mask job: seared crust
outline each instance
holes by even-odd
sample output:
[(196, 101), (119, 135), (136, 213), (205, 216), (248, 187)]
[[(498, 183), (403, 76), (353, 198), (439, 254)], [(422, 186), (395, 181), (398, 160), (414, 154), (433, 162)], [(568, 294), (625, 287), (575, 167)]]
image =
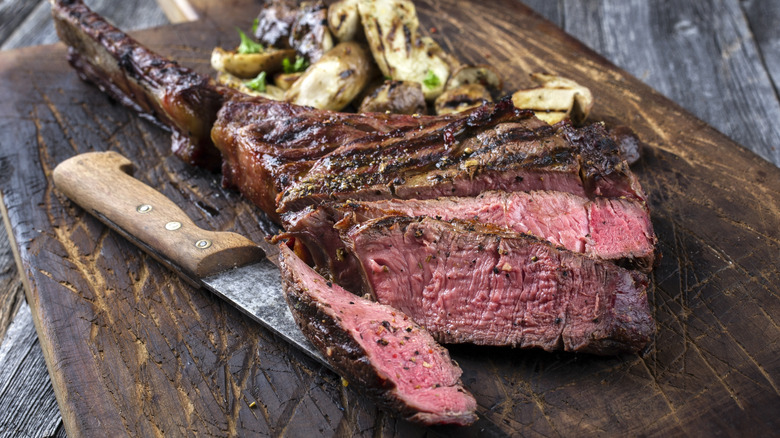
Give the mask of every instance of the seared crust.
[(442, 196), (474, 196), (486, 190), (559, 190), (582, 196), (626, 197), (643, 201), (645, 197), (628, 167), (622, 160), (619, 150), (600, 125), (593, 125), (580, 131), (567, 124), (550, 126), (534, 117), (532, 112), (515, 108), (509, 98), (494, 104), (487, 104), (468, 112), (436, 117), (419, 117), (416, 121), (417, 129), (404, 132), (378, 133), (348, 143), (317, 160), (306, 173), (284, 190), (278, 202), (278, 212), (296, 211), (325, 201), (370, 200), (393, 198), (408, 199), (427, 199)]
[(241, 97), (235, 96), (224, 104), (213, 127), (212, 134), (215, 144), (222, 154), (223, 184), (237, 189), (246, 197), (278, 222), (277, 204), (280, 194), (288, 187), (306, 174), (317, 161), (342, 146), (370, 136), (403, 135), (407, 132), (418, 128), (417, 119), (406, 115), (366, 114), (355, 114), (327, 111), (259, 98)]

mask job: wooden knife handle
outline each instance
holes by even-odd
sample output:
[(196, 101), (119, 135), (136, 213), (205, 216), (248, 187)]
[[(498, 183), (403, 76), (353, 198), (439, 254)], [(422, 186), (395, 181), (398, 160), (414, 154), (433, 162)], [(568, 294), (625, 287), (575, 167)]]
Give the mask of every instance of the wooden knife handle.
[(207, 231), (197, 227), (179, 207), (159, 192), (131, 176), (132, 164), (127, 158), (115, 152), (91, 152), (75, 156), (61, 163), (54, 169), (53, 176), (55, 186), (73, 201), (113, 229), (129, 239), (158, 260), (194, 281), (231, 268), (259, 261), (264, 257), (264, 253), (254, 242), (236, 233)]

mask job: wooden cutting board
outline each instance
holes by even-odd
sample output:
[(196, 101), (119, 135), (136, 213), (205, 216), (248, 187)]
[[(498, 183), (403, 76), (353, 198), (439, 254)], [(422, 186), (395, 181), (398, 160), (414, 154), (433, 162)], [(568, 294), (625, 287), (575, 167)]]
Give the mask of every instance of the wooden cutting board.
[[(635, 169), (647, 193), (663, 259), (653, 275), (649, 296), (657, 323), (656, 341), (646, 354), (609, 357), (461, 346), (450, 349), (464, 370), (463, 381), (479, 401), (480, 422), (469, 428), (421, 428), (388, 416), (332, 374), (205, 291), (193, 289), (63, 197), (51, 185), (53, 166), (76, 153), (115, 149), (137, 165), (136, 175), (177, 202), (203, 228), (237, 231), (259, 241), (265, 234), (262, 213), (235, 193), (221, 189), (219, 175), (192, 168), (171, 156), (167, 133), (110, 100), (93, 87), (80, 81), (66, 63), (63, 45), (31, 48), (0, 54), (0, 184), (3, 212), (11, 229), (40, 340), (69, 435), (336, 435), (345, 436), (663, 435), (774, 434), (780, 423), (780, 170), (723, 136), (514, 1), (416, 1), (424, 25), (442, 45), (468, 62), (490, 62), (505, 73), (506, 90), (530, 85), (526, 73), (544, 70), (577, 79), (592, 89), (597, 103), (591, 119), (631, 126), (648, 146)], [(202, 72), (208, 72), (208, 56), (213, 45), (235, 45), (235, 24), (247, 29), (257, 7), (247, 0), (204, 1), (201, 21), (136, 33), (138, 39), (152, 48)]]

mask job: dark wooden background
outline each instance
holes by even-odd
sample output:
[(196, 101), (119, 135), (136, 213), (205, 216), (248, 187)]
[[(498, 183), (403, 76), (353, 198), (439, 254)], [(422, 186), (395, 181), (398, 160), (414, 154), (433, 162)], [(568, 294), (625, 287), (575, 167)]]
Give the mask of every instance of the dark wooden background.
[[(525, 2), (590, 47), (727, 135), (775, 164), (780, 166), (780, 103), (776, 85), (780, 75), (780, 2), (768, 0), (739, 1), (735, 0), (625, 1), (536, 0)], [(38, 436), (63, 435), (61, 421), (28, 309), (4, 229), (0, 234), (0, 335), (3, 339), (0, 349), (0, 434), (7, 436)], [(44, 44), (56, 41), (48, 14), (48, 4), (43, 1), (4, 1), (0, 5), (0, 49), (7, 50), (26, 45)], [(88, 1), (124, 29), (154, 26), (166, 23), (167, 19), (153, 0), (114, 1)]]

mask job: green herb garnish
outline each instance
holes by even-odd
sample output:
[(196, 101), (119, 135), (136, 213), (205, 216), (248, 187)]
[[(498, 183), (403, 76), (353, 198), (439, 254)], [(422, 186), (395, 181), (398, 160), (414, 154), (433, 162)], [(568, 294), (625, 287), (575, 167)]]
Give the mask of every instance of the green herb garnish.
[(431, 89), (437, 87), (441, 82), (440, 80), (432, 70), (428, 70), (425, 77), (422, 82), (427, 88)]
[(257, 31), (259, 24), (259, 18), (255, 18), (252, 25), (252, 33), (256, 35)]
[(241, 38), (241, 42), (237, 50), (237, 53), (242, 54), (250, 54), (259, 53), (263, 51), (263, 46), (250, 38), (244, 32), (239, 29), (237, 29)]
[(283, 71), (287, 74), (305, 71), (309, 65), (305, 58), (298, 56), (296, 56), (295, 62), (292, 64), (288, 58), (283, 59), (282, 64)]
[(258, 74), (257, 77), (249, 81), (244, 81), (244, 85), (253, 90), (259, 92), (266, 92), (266, 72), (264, 71)]

